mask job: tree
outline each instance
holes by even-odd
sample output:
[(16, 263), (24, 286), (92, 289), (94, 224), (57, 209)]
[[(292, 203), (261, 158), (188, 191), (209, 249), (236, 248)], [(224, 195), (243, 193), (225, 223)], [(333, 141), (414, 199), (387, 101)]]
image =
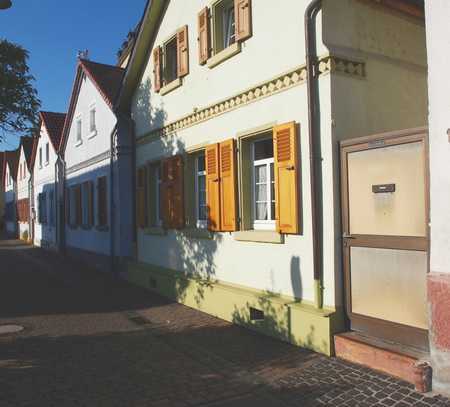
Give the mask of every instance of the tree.
[(29, 54), (25, 49), (18, 45), (11, 43), (4, 39), (0, 39), (0, 129), (7, 133), (28, 132), (36, 127), (38, 120), (38, 113), (40, 106), (40, 101), (37, 96), (37, 92), (33, 85), (34, 78), (30, 73), (28, 62)]

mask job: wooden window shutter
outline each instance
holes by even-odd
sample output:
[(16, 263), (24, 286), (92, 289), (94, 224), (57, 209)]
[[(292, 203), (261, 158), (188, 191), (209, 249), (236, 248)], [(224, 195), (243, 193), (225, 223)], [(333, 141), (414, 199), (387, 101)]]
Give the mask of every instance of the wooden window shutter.
[(220, 197), (221, 231), (233, 231), (237, 230), (237, 206), (236, 201), (237, 197), (236, 162), (236, 155), (235, 140), (231, 139), (224, 142), (220, 143)]
[(82, 224), (82, 198), (81, 191), (82, 193), (81, 185), (77, 185), (76, 188), (76, 225), (79, 226)]
[(154, 88), (155, 92), (159, 92), (161, 88), (162, 70), (162, 50), (160, 46), (158, 46), (153, 50), (154, 68)]
[(218, 231), (221, 229), (220, 216), (220, 193), (219, 154), (219, 144), (214, 144), (206, 147), (205, 157), (206, 171), (206, 189), (208, 213), (208, 229), (212, 231)]
[(89, 199), (88, 200), (89, 207), (88, 208), (88, 223), (91, 228), (94, 224), (94, 185), (92, 181), (89, 181), (88, 188)]
[(211, 43), (210, 30), (210, 12), (208, 6), (198, 13), (198, 35), (199, 57), (199, 61), (200, 65), (204, 65), (207, 61), (210, 56)]
[(177, 56), (178, 64), (177, 68), (178, 72), (178, 77), (182, 77), (188, 75), (189, 71), (189, 60), (188, 37), (188, 26), (186, 25), (179, 30), (178, 29), (177, 36)]
[(235, 0), (235, 21), (236, 41), (244, 41), (252, 36), (252, 9), (251, 0)]
[(145, 167), (142, 167), (137, 170), (136, 199), (136, 206), (137, 204), (136, 212), (136, 216), (137, 226), (140, 228), (144, 228), (147, 226), (146, 221), (146, 214), (145, 209), (146, 205), (146, 190), (145, 186), (146, 182), (146, 172), (147, 172)]
[(97, 199), (98, 207), (98, 226), (106, 226), (108, 222), (107, 221), (107, 176), (103, 176), (98, 178), (98, 201)]
[(166, 228), (172, 228), (179, 229), (183, 228), (185, 224), (184, 209), (184, 200), (183, 196), (184, 188), (183, 165), (183, 157), (178, 155), (167, 159), (162, 162), (162, 198), (163, 226)]
[(70, 215), (71, 208), (70, 207), (70, 194), (71, 190), (70, 188), (66, 188), (65, 193), (65, 210), (66, 224), (70, 225), (71, 222), (69, 221), (71, 220)]
[(273, 131), (274, 153), (275, 189), (276, 209), (276, 217), (277, 231), (281, 233), (290, 234), (295, 234), (299, 233), (299, 211), (298, 164), (298, 140), (295, 121), (275, 127)]

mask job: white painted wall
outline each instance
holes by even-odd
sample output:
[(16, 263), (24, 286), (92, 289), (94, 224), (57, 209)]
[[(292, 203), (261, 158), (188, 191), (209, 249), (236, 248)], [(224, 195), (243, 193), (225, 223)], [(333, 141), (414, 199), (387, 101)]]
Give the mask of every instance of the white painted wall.
[[(43, 244), (53, 247), (56, 243), (56, 212), (54, 215), (54, 225), (50, 225), (50, 191), (54, 190), (55, 176), (55, 166), (57, 159), (57, 154), (51, 142), (44, 124), (42, 124), (40, 131), (40, 138), (39, 138), (34, 166), (34, 204), (36, 212), (34, 243), (37, 247)], [(39, 211), (39, 194), (46, 193), (47, 199), (47, 224), (40, 224), (38, 215)], [(46, 145), (49, 144), (49, 159), (46, 163)], [(42, 166), (40, 166), (39, 151), (42, 150)], [(54, 203), (53, 207), (56, 211), (56, 190), (54, 193)]]
[[(89, 78), (85, 76), (82, 81), (71, 125), (65, 153), (66, 171), (66, 188), (90, 180), (96, 185), (97, 178), (104, 175), (108, 175), (108, 198), (110, 189), (109, 180), (109, 157), (92, 164), (87, 163), (87, 161), (108, 152), (110, 148), (110, 135), (116, 123), (115, 116), (100, 94), (95, 86)], [(94, 228), (87, 230), (80, 228), (74, 229), (66, 225), (66, 245), (70, 247), (101, 254), (108, 254), (110, 249), (110, 236), (109, 231), (100, 231)], [(97, 133), (94, 137), (89, 133), (90, 108), (95, 104)], [(80, 116), (82, 120), (82, 144), (77, 143), (77, 134), (76, 121)], [(94, 207), (95, 219), (97, 223), (97, 188), (95, 188), (94, 197)], [(79, 165), (83, 167), (74, 171), (73, 167)]]
[(443, 273), (450, 273), (450, 213), (449, 209), (450, 197), (450, 141), (446, 131), (450, 128), (450, 82), (447, 78), (450, 64), (450, 3), (446, 0), (426, 0), (427, 39), (429, 72), (428, 80), (430, 112), (429, 117), (431, 197), (431, 260), (430, 268), (432, 272)]

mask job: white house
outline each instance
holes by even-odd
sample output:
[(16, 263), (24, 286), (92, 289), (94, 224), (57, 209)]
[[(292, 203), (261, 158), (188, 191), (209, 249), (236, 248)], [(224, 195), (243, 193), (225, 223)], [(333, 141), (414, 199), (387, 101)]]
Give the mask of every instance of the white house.
[[(130, 115), (135, 124), (136, 151), (136, 258), (128, 267), (129, 280), (211, 314), (328, 354), (334, 353), (334, 334), (345, 330), (428, 350), (426, 299), (427, 217), (426, 211), (425, 128), (395, 132), (427, 125), (426, 49), (423, 10), (411, 1), (388, 2), (351, 0), (333, 1), (285, 0), (282, 5), (271, 2), (243, 0), (153, 1), (147, 7), (126, 73), (117, 108)], [(396, 265), (379, 275), (371, 268), (378, 264)], [(414, 263), (414, 279), (406, 277)], [(413, 197), (418, 205), (407, 206)], [(351, 324), (343, 324), (347, 315)], [(404, 158), (409, 165), (399, 165)]]
[[(124, 176), (121, 156), (131, 156), (131, 151), (125, 152), (118, 148), (121, 144), (119, 133), (121, 128), (113, 111), (113, 105), (122, 81), (124, 70), (118, 67), (101, 64), (86, 60), (79, 60), (76, 77), (61, 141), (60, 152), (63, 161), (65, 186), (64, 192), (65, 206), (65, 227), (61, 228), (65, 248), (68, 253), (84, 259), (92, 265), (103, 270), (110, 270), (113, 260), (131, 255), (131, 237), (132, 229), (130, 209), (126, 209), (131, 203), (130, 196), (132, 191), (129, 169)], [(132, 165), (128, 157), (128, 168)]]
[(34, 216), (31, 211), (30, 200), (32, 200), (32, 175), (33, 171), (35, 139), (30, 137), (22, 137), (19, 149), (19, 156), (17, 176), (17, 201), (18, 227), (19, 238), (26, 241), (32, 241), (34, 226)]
[(60, 141), (66, 115), (64, 113), (44, 112), (40, 112), (40, 124), (39, 137), (37, 141), (36, 154), (34, 165), (33, 183), (34, 187), (34, 206), (36, 214), (34, 236), (34, 245), (43, 247), (55, 248), (57, 243), (56, 238), (57, 225), (56, 210), (56, 166)]
[(17, 237), (18, 232), (16, 203), (17, 191), (17, 175), (18, 163), (19, 149), (16, 150), (4, 152), (3, 173), (3, 177), (2, 181), (4, 185), (5, 197), (5, 230), (9, 236)]

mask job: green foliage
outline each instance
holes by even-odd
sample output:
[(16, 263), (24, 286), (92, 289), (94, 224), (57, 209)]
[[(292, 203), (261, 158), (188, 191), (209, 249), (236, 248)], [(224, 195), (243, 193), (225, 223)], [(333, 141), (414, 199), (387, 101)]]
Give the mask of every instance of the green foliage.
[(0, 39), (0, 129), (7, 133), (20, 132), (28, 132), (37, 126), (38, 120), (38, 113), (40, 106), (40, 102), (37, 96), (37, 92), (33, 85), (34, 78), (30, 73), (28, 62), (29, 54), (25, 49), (18, 45), (11, 43), (4, 39)]

